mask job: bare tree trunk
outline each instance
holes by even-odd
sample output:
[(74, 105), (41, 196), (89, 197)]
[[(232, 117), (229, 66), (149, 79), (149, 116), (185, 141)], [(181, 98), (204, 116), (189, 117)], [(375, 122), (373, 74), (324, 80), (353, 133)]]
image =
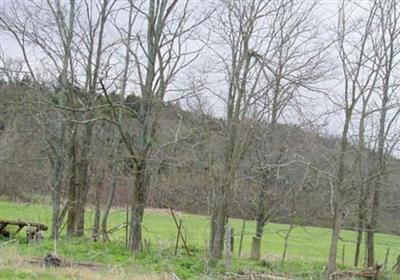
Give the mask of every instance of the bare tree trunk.
[[(388, 1), (386, 6), (384, 5), (380, 6), (382, 29), (384, 32), (381, 39), (384, 47), (384, 68), (382, 82), (383, 85), (382, 90), (378, 138), (377, 157), (377, 167), (378, 177), (376, 178), (373, 190), (372, 199), (371, 216), (369, 224), (369, 230), (367, 233), (367, 266), (374, 266), (374, 234), (376, 230), (380, 207), (380, 194), (383, 184), (386, 165), (386, 153), (385, 149), (387, 137), (387, 130), (386, 125), (389, 100), (390, 82), (393, 69), (393, 63), (396, 53), (394, 46), (395, 45), (394, 38), (399, 35), (397, 26), (398, 18), (396, 3), (396, 1)], [(392, 22), (386, 23), (386, 17), (391, 18), (392, 16), (395, 20)]]
[(332, 234), (330, 248), (329, 252), (327, 274), (328, 272), (328, 278), (336, 269), (337, 247), (344, 216), (344, 207), (343, 203), (342, 190), (345, 178), (345, 166), (346, 156), (348, 144), (348, 133), (350, 125), (354, 103), (349, 106), (351, 107), (346, 107), (345, 114), (345, 119), (340, 146), (340, 153), (339, 157), (338, 166), (337, 180), (336, 185), (333, 190), (334, 192), (336, 188), (336, 193), (334, 193), (333, 208), (334, 213), (332, 229)]
[(101, 193), (103, 180), (105, 172), (105, 168), (101, 168), (100, 174), (97, 175), (97, 179), (95, 185), (95, 207), (96, 205), (95, 212), (95, 217), (93, 227), (93, 233), (92, 237), (94, 241), (97, 241), (99, 237), (100, 233), (100, 229), (101, 211)]
[[(117, 147), (113, 147), (113, 160), (112, 167), (111, 182), (111, 186), (110, 193), (108, 197), (108, 202), (105, 210), (104, 211), (103, 217), (101, 225), (101, 229), (103, 237), (103, 241), (108, 242), (109, 240), (107, 229), (108, 217), (112, 207), (116, 191), (117, 181), (117, 176), (118, 166), (116, 162), (116, 151)], [(117, 145), (120, 143), (113, 143), (113, 145)], [(114, 139), (114, 141), (118, 141), (118, 137), (117, 139)]]
[[(109, 198), (106, 208), (104, 212), (103, 218), (101, 226), (102, 229), (103, 239), (105, 242), (109, 241), (109, 237), (107, 231), (108, 217), (112, 207), (115, 195), (117, 183), (118, 168), (117, 159), (119, 149), (120, 139), (120, 135), (118, 135), (118, 131), (116, 131), (113, 137), (112, 158), (111, 188)], [(121, 93), (121, 97), (120, 101), (121, 103), (121, 107), (118, 112), (118, 120), (120, 124), (122, 121), (122, 105), (125, 100), (126, 89), (130, 62), (130, 47), (132, 31), (133, 26), (134, 22), (133, 9), (133, 5), (130, 5), (129, 12), (128, 30), (127, 34), (126, 43), (125, 58), (123, 74), (122, 81)], [(128, 224), (126, 228), (128, 230)], [(126, 238), (127, 241), (127, 235)]]
[(77, 203), (76, 224), (76, 229), (75, 236), (84, 236), (85, 220), (85, 210), (87, 202), (87, 198), (90, 186), (89, 165), (89, 158), (90, 148), (92, 141), (92, 130), (94, 124), (90, 123), (86, 125), (85, 124), (83, 144), (81, 150), (79, 166), (79, 171), (78, 184), (79, 188), (78, 191), (79, 195), (77, 198), (78, 205)]
[(363, 159), (365, 148), (365, 122), (367, 114), (367, 107), (369, 103), (369, 100), (373, 91), (371, 90), (367, 97), (363, 97), (363, 105), (361, 114), (360, 119), (359, 127), (358, 146), (359, 149), (357, 157), (355, 161), (355, 168), (357, 174), (354, 176), (357, 180), (356, 184), (358, 184), (359, 193), (358, 202), (358, 217), (357, 215), (358, 223), (357, 236), (355, 252), (354, 261), (354, 265), (356, 268), (359, 264), (360, 254), (360, 250), (363, 236), (364, 228), (366, 220), (366, 216), (365, 212), (367, 209), (367, 196), (365, 188), (366, 188), (364, 181), (364, 168)]
[[(64, 151), (64, 146), (66, 126), (62, 119), (64, 114), (58, 112), (57, 140), (56, 148), (53, 166), (53, 178), (52, 182), (53, 194), (53, 205), (52, 228), (51, 233), (53, 239), (58, 239), (61, 225), (60, 222), (61, 187), (62, 180)], [(65, 33), (65, 42), (63, 51), (64, 51), (62, 64), (61, 81), (61, 89), (59, 95), (59, 105), (65, 105), (65, 101), (69, 92), (68, 79), (69, 81), (68, 73), (71, 54), (73, 34), (75, 18), (75, 0), (70, 0), (69, 3), (70, 12), (69, 10), (68, 27), (57, 26), (59, 30), (63, 29)], [(28, 66), (30, 70), (29, 63)]]
[(256, 225), (256, 233), (254, 237), (252, 238), (251, 257), (254, 260), (258, 260), (260, 259), (261, 251), (261, 242), (265, 225), (266, 221), (266, 196), (266, 182), (263, 183), (263, 188), (259, 195), (258, 200), (257, 208)]
[(361, 246), (363, 234), (363, 229), (365, 225), (365, 215), (364, 211), (366, 211), (365, 199), (364, 194), (365, 196), (363, 189), (361, 189), (360, 192), (359, 202), (358, 213), (358, 222), (357, 235), (355, 253), (354, 261), (354, 265), (356, 268), (359, 264)]
[(93, 230), (92, 237), (93, 241), (97, 242), (99, 237), (100, 229), (101, 210), (100, 192), (100, 188), (98, 188), (96, 189), (95, 202), (95, 214), (93, 226)]
[[(58, 157), (61, 155), (56, 155), (58, 156), (54, 159), (52, 177), (52, 208), (53, 210), (52, 217), (51, 238), (57, 240), (58, 238), (61, 225), (60, 217), (61, 195), (61, 185), (63, 169), (63, 159)], [(61, 137), (64, 138), (63, 128), (61, 128)]]
[(147, 185), (146, 174), (146, 164), (144, 160), (136, 169), (135, 174), (135, 179), (133, 192), (132, 197), (130, 221), (130, 239), (129, 246), (131, 250), (136, 252), (142, 250), (142, 222), (143, 218), (146, 199), (146, 189)]
[(77, 164), (77, 151), (78, 147), (76, 142), (77, 140), (77, 125), (74, 125), (70, 143), (70, 170), (69, 183), (68, 196), (68, 200), (67, 205), (68, 203), (67, 226), (67, 236), (72, 236), (75, 234), (76, 228), (75, 230), (76, 224), (76, 213), (77, 203), (76, 199), (77, 195), (77, 171), (78, 173)]
[(264, 231), (264, 228), (267, 221), (266, 217), (267, 209), (266, 210), (267, 198), (266, 196), (267, 192), (267, 175), (263, 175), (264, 178), (262, 184), (262, 189), (258, 196), (257, 210), (256, 223), (256, 232), (255, 236), (253, 236), (251, 247), (251, 259), (254, 260), (259, 260), (261, 255), (261, 242)]
[(223, 192), (222, 194), (218, 195), (218, 199), (216, 199), (220, 201), (216, 201), (215, 200), (211, 218), (210, 242), (209, 247), (210, 245), (209, 251), (211, 259), (217, 260), (222, 258), (224, 243), (225, 230), (225, 226), (227, 222), (228, 214), (229, 201), (227, 197), (227, 194)]
[[(372, 203), (371, 214), (370, 221), (367, 227), (366, 239), (367, 257), (367, 266), (370, 267), (375, 266), (374, 238), (380, 211), (380, 189), (383, 182), (382, 176), (379, 176), (373, 190)], [(379, 172), (384, 172), (385, 167), (383, 167)]]
[(333, 222), (332, 231), (331, 241), (329, 253), (328, 266), (327, 270), (328, 272), (328, 277), (334, 272), (336, 271), (336, 266), (337, 250), (338, 242), (340, 235), (343, 219), (344, 212), (342, 211), (341, 206), (340, 206), (336, 203), (335, 202), (334, 211), (334, 218)]

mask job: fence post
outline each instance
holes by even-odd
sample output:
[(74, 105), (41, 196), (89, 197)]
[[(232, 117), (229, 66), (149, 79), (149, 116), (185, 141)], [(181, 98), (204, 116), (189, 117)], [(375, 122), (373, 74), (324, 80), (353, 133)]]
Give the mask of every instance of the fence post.
[(242, 220), (242, 228), (240, 236), (239, 246), (238, 255), (240, 258), (242, 250), (243, 240), (245, 229), (246, 221), (244, 220)]

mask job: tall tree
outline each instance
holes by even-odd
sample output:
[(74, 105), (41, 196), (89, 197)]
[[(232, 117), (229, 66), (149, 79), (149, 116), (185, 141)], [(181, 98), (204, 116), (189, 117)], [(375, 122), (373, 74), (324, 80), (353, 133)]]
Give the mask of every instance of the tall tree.
[(167, 97), (168, 90), (178, 73), (198, 57), (200, 49), (190, 50), (186, 45), (193, 37), (193, 32), (204, 19), (205, 15), (198, 16), (194, 12), (196, 7), (189, 7), (189, 1), (163, 1), (150, 0), (139, 4), (133, 1), (128, 2), (140, 16), (135, 24), (143, 23), (145, 30), (139, 30), (136, 36), (135, 44), (131, 45), (129, 51), (132, 57), (132, 64), (136, 71), (134, 78), (140, 94), (140, 101), (139, 110), (131, 114), (139, 131), (129, 135), (120, 122), (114, 121), (120, 131), (121, 139), (125, 145), (130, 156), (134, 171), (134, 184), (132, 194), (129, 228), (129, 246), (132, 251), (137, 251), (141, 250), (142, 232), (142, 224), (147, 192), (150, 185), (152, 156), (159, 122), (160, 112)]
[[(0, 16), (0, 21), (3, 27), (7, 32), (11, 33), (21, 50), (25, 64), (29, 72), (31, 79), (36, 82), (36, 86), (38, 86), (38, 104), (37, 112), (38, 120), (43, 130), (43, 138), (48, 147), (48, 153), (52, 168), (52, 177), (51, 182), (53, 211), (52, 222), (52, 237), (57, 239), (59, 234), (60, 226), (61, 187), (64, 167), (66, 132), (66, 114), (58, 110), (56, 113), (57, 117), (54, 123), (55, 127), (53, 133), (47, 128), (51, 118), (43, 112), (41, 103), (52, 103), (45, 99), (41, 91), (40, 85), (32, 66), (33, 62), (29, 55), (28, 43), (38, 46), (48, 61), (52, 62), (53, 66), (56, 71), (57, 84), (55, 93), (57, 101), (53, 104), (62, 107), (67, 105), (68, 98), (71, 94), (71, 85), (70, 81), (72, 65), (71, 65), (74, 31), (76, 16), (76, 9), (75, 0), (70, 0), (64, 6), (60, 1), (56, 0), (52, 1), (49, 0), (44, 3), (14, 3), (8, 10), (4, 10)], [(43, 16), (42, 22), (29, 16), (34, 11)], [(54, 28), (45, 32), (43, 30), (43, 26), (47, 23), (53, 24)], [(43, 9), (42, 5), (47, 5), (48, 9)]]
[(83, 64), (83, 70), (85, 74), (82, 89), (77, 92), (74, 96), (74, 103), (79, 105), (73, 113), (74, 120), (70, 154), (71, 162), (68, 196), (67, 234), (73, 236), (81, 236), (84, 234), (85, 219), (85, 211), (88, 193), (91, 184), (89, 172), (90, 162), (89, 158), (91, 146), (94, 121), (93, 108), (99, 95), (98, 88), (100, 87), (99, 83), (102, 73), (108, 65), (102, 60), (105, 60), (105, 51), (108, 46), (105, 43), (105, 37), (107, 24), (116, 0), (102, 0), (96, 6), (94, 0), (86, 0), (82, 3), (85, 13), (79, 21), (81, 29), (78, 34), (82, 41), (83, 47), (81, 53)]
[(379, 39), (381, 43), (380, 48), (377, 55), (381, 58), (382, 64), (380, 71), (380, 85), (377, 93), (380, 101), (380, 105), (377, 109), (379, 113), (379, 119), (378, 126), (375, 170), (376, 176), (373, 182), (371, 211), (369, 220), (367, 224), (367, 235), (366, 239), (367, 255), (367, 265), (372, 267), (375, 263), (374, 244), (374, 236), (377, 229), (380, 212), (380, 196), (386, 181), (387, 159), (390, 154), (389, 136), (394, 128), (393, 124), (398, 118), (398, 108), (396, 94), (397, 86), (396, 84), (395, 69), (398, 59), (400, 53), (398, 48), (400, 32), (399, 25), (400, 15), (398, 8), (397, 1), (373, 1), (377, 8), (377, 14), (378, 28), (380, 35)]
[[(374, 82), (376, 67), (369, 67), (376, 62), (370, 59), (375, 55), (373, 46), (369, 43), (374, 42), (371, 38), (374, 30), (374, 20), (376, 16), (377, 8), (376, 3), (367, 8), (368, 13), (366, 19), (361, 19), (358, 24), (351, 27), (347, 13), (349, 9), (346, 1), (342, 1), (339, 8), (339, 12), (337, 32), (338, 49), (343, 77), (343, 91), (340, 108), (342, 109), (344, 121), (341, 130), (341, 134), (338, 159), (336, 161), (336, 175), (332, 183), (332, 199), (331, 203), (333, 218), (331, 243), (329, 253), (327, 274), (331, 275), (336, 269), (337, 248), (341, 230), (345, 218), (349, 210), (347, 209), (349, 201), (348, 193), (350, 189), (347, 185), (350, 179), (348, 167), (346, 163), (348, 159), (349, 141), (349, 134), (355, 111), (361, 98), (365, 93), (366, 89)], [(352, 41), (347, 39), (353, 35), (356, 37)]]
[(223, 155), (221, 177), (216, 187), (213, 200), (211, 219), (210, 246), (210, 255), (212, 259), (220, 259), (222, 256), (225, 232), (225, 226), (228, 220), (232, 194), (236, 173), (242, 158), (247, 148), (250, 133), (255, 123), (263, 115), (263, 110), (258, 108), (257, 102), (267, 86), (262, 83), (263, 64), (260, 60), (268, 50), (270, 46), (266, 43), (270, 30), (265, 26), (268, 16), (272, 14), (271, 3), (274, 1), (266, 1), (245, 0), (241, 1), (220, 1), (220, 6), (215, 14), (215, 19), (212, 23), (212, 31), (215, 35), (216, 40), (213, 50), (221, 69), (226, 76), (225, 87), (225, 94), (218, 93), (225, 105), (224, 134)]
[[(278, 122), (283, 120), (290, 110), (297, 110), (300, 103), (299, 96), (306, 96), (308, 92), (315, 92), (319, 90), (317, 85), (327, 73), (328, 68), (325, 64), (324, 51), (328, 48), (321, 43), (313, 12), (317, 6), (317, 2), (297, 2), (290, 0), (286, 1), (274, 2), (272, 20), (268, 21), (269, 27), (272, 31), (267, 43), (272, 46), (266, 56), (261, 58), (264, 68), (263, 72), (268, 86), (263, 98), (258, 102), (265, 111), (265, 122), (261, 124), (262, 128), (257, 130), (253, 138), (252, 144), (257, 151), (256, 176), (259, 180), (260, 188), (257, 201), (256, 230), (252, 245), (252, 259), (260, 259), (261, 240), (266, 223), (271, 218), (277, 207), (267, 207), (268, 193), (278, 189), (277, 184), (280, 165), (285, 163), (285, 148)], [(268, 129), (262, 129), (266, 125)]]

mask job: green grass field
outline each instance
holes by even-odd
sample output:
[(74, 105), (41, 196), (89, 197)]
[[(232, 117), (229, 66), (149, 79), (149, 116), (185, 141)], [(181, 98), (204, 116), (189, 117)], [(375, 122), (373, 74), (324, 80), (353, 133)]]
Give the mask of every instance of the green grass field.
[[(174, 272), (182, 279), (214, 279), (224, 271), (223, 262), (216, 264), (207, 264), (206, 247), (209, 231), (209, 221), (207, 217), (181, 213), (177, 213), (178, 219), (182, 219), (186, 238), (189, 246), (194, 255), (188, 258), (182, 246), (177, 256), (172, 255), (176, 236), (176, 228), (170, 214), (165, 210), (147, 210), (144, 219), (144, 238), (150, 242), (150, 251), (131, 256), (124, 247), (124, 230), (120, 230), (111, 236), (112, 241), (108, 243), (90, 241), (90, 230), (94, 214), (89, 208), (87, 215), (87, 239), (62, 239), (56, 244), (47, 238), (41, 245), (29, 245), (24, 242), (23, 232), (17, 241), (0, 241), (0, 279), (35, 279), (24, 275), (28, 272), (17, 269), (11, 270), (4, 263), (11, 263), (5, 260), (5, 255), (16, 255), (25, 257), (44, 256), (47, 252), (56, 250), (60, 254), (68, 258), (77, 260), (98, 262), (109, 265), (114, 269), (122, 271), (128, 270), (135, 275), (145, 275), (149, 273), (157, 273), (159, 279), (163, 279), (161, 275)], [(292, 232), (289, 239), (286, 261), (284, 265), (280, 265), (284, 246), (284, 236), (288, 229), (288, 225), (274, 224), (267, 224), (262, 245), (262, 257), (265, 262), (253, 262), (248, 259), (251, 243), (251, 238), (255, 228), (255, 223), (247, 220), (243, 243), (242, 256), (237, 258), (239, 239), (243, 221), (233, 219), (229, 222), (235, 231), (235, 254), (232, 265), (232, 271), (243, 270), (258, 270), (263, 271), (272, 269), (274, 273), (289, 276), (293, 279), (323, 279), (324, 272), (330, 240), (330, 229), (311, 227), (296, 227)], [(51, 209), (48, 205), (26, 204), (19, 204), (7, 202), (0, 202), (0, 219), (14, 220), (19, 219), (34, 222), (40, 222), (50, 225), (51, 219)], [(390, 248), (388, 267), (391, 268), (400, 252), (400, 237), (381, 234), (376, 234), (376, 241), (377, 246), (376, 253), (377, 261), (383, 264), (387, 248)], [(356, 232), (348, 231), (343, 231), (339, 245), (338, 256), (338, 267), (349, 269), (353, 263)], [(114, 209), (110, 217), (110, 227), (122, 224), (125, 219), (125, 212), (121, 209)], [(47, 277), (48, 270), (36, 272), (45, 275), (36, 279), (84, 279), (67, 274), (59, 274), (58, 278)], [(393, 275), (386, 279), (395, 279)], [(345, 264), (343, 265), (343, 248)], [(137, 279), (148, 279), (144, 276)]]

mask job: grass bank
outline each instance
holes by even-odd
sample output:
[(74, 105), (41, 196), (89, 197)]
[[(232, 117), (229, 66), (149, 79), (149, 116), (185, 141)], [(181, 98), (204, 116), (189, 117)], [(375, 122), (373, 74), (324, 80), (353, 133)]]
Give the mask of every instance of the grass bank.
[[(165, 210), (149, 209), (145, 211), (144, 226), (144, 237), (150, 245), (148, 251), (136, 255), (132, 255), (124, 249), (124, 230), (114, 232), (111, 243), (93, 242), (88, 238), (76, 239), (62, 238), (56, 245), (46, 237), (43, 243), (36, 245), (29, 245), (24, 242), (23, 233), (17, 240), (0, 242), (0, 279), (24, 279), (23, 274), (32, 272), (32, 265), (27, 271), (21, 268), (10, 270), (7, 266), (1, 265), (7, 255), (15, 255), (23, 258), (39, 256), (44, 256), (47, 252), (56, 250), (60, 254), (71, 259), (98, 262), (116, 271), (112, 275), (116, 277), (123, 272), (144, 277), (157, 277), (161, 279), (170, 273), (174, 272), (182, 279), (216, 279), (224, 270), (224, 263), (210, 264), (206, 256), (206, 247), (209, 231), (209, 221), (207, 217), (182, 213), (177, 213), (178, 219), (183, 219), (184, 233), (193, 256), (187, 256), (183, 247), (179, 249), (177, 256), (173, 254), (176, 236), (176, 228), (170, 213)], [(253, 262), (248, 259), (251, 246), (251, 239), (255, 226), (254, 221), (247, 221), (243, 241), (242, 256), (238, 257), (239, 237), (242, 227), (242, 221), (233, 219), (229, 221), (235, 232), (235, 240), (234, 257), (231, 270), (257, 270), (262, 271), (271, 270), (275, 273), (289, 276), (295, 279), (322, 279), (330, 241), (330, 230), (316, 227), (297, 227), (293, 229), (289, 238), (286, 262), (281, 266), (281, 261), (284, 244), (284, 238), (289, 226), (279, 224), (268, 224), (265, 233), (265, 237), (262, 242), (263, 261)], [(28, 204), (19, 204), (8, 202), (0, 202), (0, 219), (21, 220), (44, 223), (50, 225), (51, 219), (51, 209), (48, 205)], [(400, 237), (382, 234), (377, 234), (376, 239), (377, 246), (376, 255), (378, 262), (384, 263), (386, 251), (390, 247), (388, 267), (392, 267), (400, 250)], [(356, 233), (352, 231), (342, 231), (338, 255), (339, 268), (350, 268), (353, 262)], [(110, 216), (110, 227), (122, 224), (125, 220), (124, 209), (114, 209)], [(62, 273), (60, 278), (51, 278), (52, 269), (39, 268), (38, 275), (42, 275), (40, 279), (47, 279), (45, 275), (49, 274), (50, 279), (64, 279)], [(89, 209), (87, 213), (87, 235), (89, 238), (94, 214), (93, 210)], [(66, 279), (72, 279), (74, 271), (65, 271)], [(10, 278), (11, 273), (20, 273), (17, 278)], [(85, 278), (75, 277), (75, 279), (103, 279), (101, 278)], [(106, 275), (100, 272), (99, 277)], [(6, 252), (11, 249), (12, 254)], [(389, 279), (395, 279), (391, 275)]]

